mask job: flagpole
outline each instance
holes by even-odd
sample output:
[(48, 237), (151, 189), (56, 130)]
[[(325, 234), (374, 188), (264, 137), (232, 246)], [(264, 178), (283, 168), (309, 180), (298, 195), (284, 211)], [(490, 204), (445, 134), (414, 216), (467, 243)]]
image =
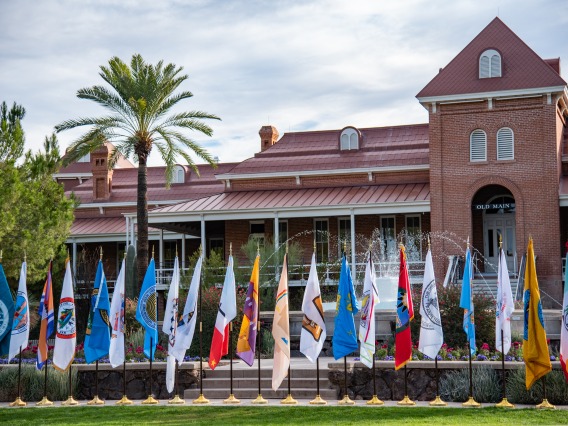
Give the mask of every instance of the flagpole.
[(347, 384), (347, 356), (344, 356), (344, 394), (343, 398), (339, 401), (338, 400), (338, 405), (354, 405), (356, 401), (354, 401), (349, 398)]
[(430, 406), (447, 406), (447, 403), (441, 399), (440, 393), (439, 390), (439, 374), (437, 354), (436, 355), (435, 359), (434, 357), (435, 363), (436, 387), (436, 396), (434, 400), (429, 403)]
[(473, 396), (473, 387), (472, 366), (472, 362), (471, 345), (469, 340), (469, 338), (467, 342), (469, 365), (469, 398), (467, 402), (462, 403), (462, 406), (467, 407), (479, 407), (482, 405), (476, 401), (475, 400)]
[(556, 407), (547, 400), (546, 383), (546, 375), (542, 377), (543, 398), (543, 400), (540, 404), (536, 405), (537, 410), (538, 409), (555, 409)]
[(175, 361), (175, 380), (174, 387), (175, 395), (172, 399), (168, 401), (168, 404), (177, 405), (181, 405), (185, 404), (185, 400), (180, 397), (178, 389), (179, 389), (179, 364), (177, 358)]
[[(200, 367), (200, 393), (197, 399), (193, 400), (193, 404), (208, 404), (209, 400), (204, 397), (203, 392), (203, 361), (202, 334), (203, 330), (202, 323), (202, 280), (200, 274), (199, 281), (199, 285), (198, 289), (199, 295), (198, 294), (199, 304), (199, 343), (200, 359), (199, 363)], [(199, 254), (202, 259), (204, 256), (203, 252), (203, 248), (201, 245), (199, 249)]]
[(502, 363), (502, 394), (503, 396), (502, 401), (496, 404), (496, 407), (507, 408), (514, 408), (514, 405), (508, 402), (506, 395), (506, 381), (505, 364), (504, 341), (504, 333), (503, 329), (500, 330), (501, 337), (501, 341)]
[(126, 390), (127, 386), (126, 373), (126, 361), (124, 358), (123, 365), (123, 395), (121, 399), (116, 402), (116, 405), (130, 405), (134, 402), (128, 399)]
[(69, 372), (69, 378), (68, 376), (69, 382), (69, 389), (68, 393), (69, 395), (67, 400), (62, 402), (61, 405), (64, 406), (72, 406), (79, 405), (79, 402), (73, 398), (72, 387), (72, 370), (71, 363), (68, 368)]
[[(287, 379), (288, 385), (288, 393), (287, 397), (283, 400), (282, 399), (281, 404), (286, 405), (293, 405), (297, 404), (297, 401), (292, 397), (291, 392), (291, 360), (289, 357), (288, 362), (288, 371), (287, 375), (288, 381)], [(288, 245), (286, 242), (286, 254), (284, 260), (286, 268), (285, 267), (286, 273), (288, 270), (288, 265), (287, 261), (288, 251)], [(288, 277), (286, 275), (286, 292), (288, 289), (287, 279)], [(288, 338), (289, 340), (289, 335)]]
[(401, 401), (397, 402), (397, 405), (409, 406), (413, 406), (417, 404), (414, 401), (410, 399), (408, 395), (407, 376), (407, 363), (405, 363), (404, 366), (404, 397)]
[[(257, 348), (258, 370), (258, 397), (250, 403), (254, 404), (266, 404), (269, 402), (263, 398), (261, 392), (261, 360), (260, 356), (261, 348), (261, 334), (260, 311), (260, 297), (258, 298), (257, 319), (257, 340), (256, 344)], [(257, 256), (260, 256), (260, 250), (259, 243), (257, 240)]]
[(152, 365), (153, 365), (152, 361), (154, 353), (153, 354), (154, 345), (153, 336), (151, 336), (150, 339), (150, 354), (149, 358), (150, 366), (150, 387), (149, 394), (146, 400), (142, 401), (141, 404), (148, 405), (158, 404), (160, 402), (159, 401), (155, 399), (152, 393), (152, 380), (153, 376), (152, 369)]
[(373, 378), (373, 395), (371, 399), (367, 403), (367, 405), (384, 405), (384, 402), (378, 398), (377, 394), (376, 385), (376, 370), (375, 355), (373, 354), (372, 372)]
[(10, 407), (20, 407), (28, 405), (21, 398), (21, 370), (22, 356), (21, 351), (22, 353), (22, 347), (20, 346), (19, 358), (18, 367), (18, 392), (17, 390), (18, 395), (15, 401), (9, 404)]
[(95, 395), (93, 399), (86, 404), (89, 405), (104, 405), (105, 401), (101, 400), (98, 395), (99, 384), (98, 375), (98, 367), (99, 361), (97, 358), (95, 365)]
[(316, 359), (316, 383), (317, 393), (315, 399), (309, 402), (309, 404), (314, 405), (326, 405), (327, 401), (321, 398), (320, 393), (320, 379), (319, 358), (319, 353)]
[(46, 359), (44, 367), (45, 368), (44, 383), (44, 395), (42, 399), (42, 400), (37, 403), (36, 402), (36, 406), (49, 406), (53, 405), (53, 402), (48, 399), (47, 394), (47, 378), (48, 360)]
[[(238, 404), (241, 402), (233, 395), (233, 349), (232, 351), (233, 345), (233, 321), (229, 325), (229, 341), (230, 363), (230, 394), (228, 398), (223, 401), (224, 403), (229, 404)], [(231, 246), (231, 253), (232, 251), (232, 244)]]

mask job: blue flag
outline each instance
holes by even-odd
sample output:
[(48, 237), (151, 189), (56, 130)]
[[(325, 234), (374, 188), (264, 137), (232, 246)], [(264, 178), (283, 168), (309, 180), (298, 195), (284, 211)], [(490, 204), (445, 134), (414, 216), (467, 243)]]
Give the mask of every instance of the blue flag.
[(2, 266), (0, 263), (0, 356), (7, 355), (9, 352), (13, 318), (14, 316), (14, 304), (4, 271)]
[(110, 345), (110, 330), (109, 315), (110, 307), (108, 291), (106, 279), (103, 269), (102, 260), (100, 260), (97, 268), (91, 301), (84, 346), (85, 358), (87, 363), (91, 363), (109, 354)]
[(473, 302), (472, 281), (473, 273), (471, 257), (469, 247), (467, 247), (462, 285), (462, 289), (460, 301), (460, 307), (464, 309), (463, 328), (469, 342), (471, 355), (474, 355), (476, 351), (475, 326), (474, 319), (474, 307)]
[(357, 332), (355, 327), (354, 316), (360, 309), (355, 293), (350, 270), (345, 256), (343, 256), (341, 267), (336, 308), (335, 326), (332, 340), (333, 354), (336, 360), (358, 350), (357, 336)]
[(136, 319), (145, 327), (144, 352), (145, 356), (149, 359), (154, 359), (156, 345), (158, 340), (157, 319), (157, 306), (156, 287), (155, 264), (153, 258), (149, 265), (144, 278), (137, 306)]

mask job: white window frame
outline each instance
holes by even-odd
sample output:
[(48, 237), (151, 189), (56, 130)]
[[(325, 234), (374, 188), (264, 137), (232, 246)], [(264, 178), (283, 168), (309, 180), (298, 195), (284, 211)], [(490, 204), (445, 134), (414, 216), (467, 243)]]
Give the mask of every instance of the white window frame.
[(338, 247), (338, 256), (341, 257), (342, 251), (342, 245), (344, 241), (342, 240), (341, 227), (341, 223), (342, 221), (346, 221), (349, 223), (349, 227), (348, 227), (344, 237), (346, 241), (345, 241), (347, 246), (350, 247), (351, 245), (351, 218), (347, 216), (342, 216), (344, 217), (338, 217), (337, 220), (337, 225)]
[[(487, 161), (487, 135), (485, 131), (481, 129), (474, 129), (470, 134), (470, 162), (483, 162)], [(480, 156), (481, 151), (483, 151), (483, 157)], [(483, 136), (483, 140), (478, 138)], [(482, 147), (477, 145), (482, 144)]]
[(264, 247), (265, 241), (266, 228), (265, 230), (264, 228), (264, 232), (260, 233), (261, 232), (253, 233), (252, 230), (252, 225), (258, 225), (262, 224), (265, 228), (265, 221), (263, 220), (253, 220), (249, 221), (249, 240), (253, 239), (258, 242), (260, 246)]
[(353, 150), (358, 150), (359, 148), (360, 137), (359, 133), (355, 128), (351, 127), (347, 127), (341, 132), (340, 139), (340, 151)]
[[(514, 132), (511, 128), (507, 127), (503, 127), (498, 130), (496, 140), (497, 138), (497, 160), (514, 160)], [(504, 136), (505, 132), (510, 132), (510, 137), (511, 138), (506, 139), (506, 136), (509, 136), (509, 135)]]
[[(279, 220), (278, 222), (279, 238), (278, 245), (282, 244), (286, 241), (288, 240), (289, 229), (288, 225), (288, 220)], [(285, 226), (286, 230), (284, 238), (283, 236), (284, 232), (283, 234), (281, 227), (283, 225), (287, 225)]]
[(175, 165), (174, 168), (173, 172), (172, 183), (184, 183), (185, 181), (185, 169), (180, 165)]
[[(406, 214), (405, 217), (405, 234), (407, 238), (410, 234), (411, 235), (408, 231), (408, 218), (418, 218), (418, 231), (416, 236), (418, 243), (416, 247), (418, 251), (418, 257), (417, 261), (422, 261), (422, 239), (421, 237), (422, 233), (421, 214)], [(408, 251), (408, 241), (404, 241), (407, 247), (407, 253)]]
[[(488, 49), (481, 54), (479, 60), (479, 79), (502, 77), (502, 58), (499, 52), (493, 49)], [(483, 66), (486, 61), (486, 67)]]
[(77, 160), (78, 163), (89, 163), (90, 161), (90, 153), (87, 153), (87, 154)]
[[(329, 218), (314, 218), (313, 222), (314, 236), (315, 241), (316, 245), (316, 261), (321, 262), (327, 262), (329, 259)], [(322, 222), (326, 223), (327, 234), (324, 238), (321, 233), (317, 232), (317, 228), (316, 223), (318, 222)], [(326, 245), (327, 257), (323, 254), (323, 247), (324, 243)], [(320, 257), (320, 249), (322, 253)]]
[[(395, 254), (397, 250), (397, 246), (396, 242), (397, 238), (396, 233), (396, 215), (385, 215), (380, 217), (380, 236), (382, 240), (383, 247), (382, 248), (383, 255), (385, 256), (385, 260), (389, 258), (389, 254)], [(392, 240), (386, 238), (386, 237), (383, 225), (383, 219), (387, 220), (392, 218), (393, 222), (392, 235)]]

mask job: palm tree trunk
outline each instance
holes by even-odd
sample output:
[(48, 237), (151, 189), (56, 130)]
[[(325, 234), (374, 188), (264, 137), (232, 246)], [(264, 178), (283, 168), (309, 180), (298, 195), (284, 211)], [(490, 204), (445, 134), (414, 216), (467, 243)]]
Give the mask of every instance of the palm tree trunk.
[(138, 292), (140, 289), (149, 261), (148, 225), (148, 211), (147, 188), (147, 170), (146, 157), (139, 155), (138, 176), (137, 201), (137, 231), (138, 235), (137, 242), (137, 259), (138, 281)]

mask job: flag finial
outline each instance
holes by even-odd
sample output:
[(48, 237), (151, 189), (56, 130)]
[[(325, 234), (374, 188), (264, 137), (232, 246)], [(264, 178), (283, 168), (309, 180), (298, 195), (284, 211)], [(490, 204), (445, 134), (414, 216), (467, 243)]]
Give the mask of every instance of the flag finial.
[(314, 236), (313, 243), (313, 247), (315, 253), (317, 249), (316, 248), (316, 240)]
[(428, 250), (430, 250), (431, 246), (430, 235), (428, 234), (427, 238)]
[(24, 262), (28, 261), (27, 260), (27, 254), (25, 249), (24, 251)]
[(2, 256), (3, 250), (0, 249), (0, 262), (2, 262)]
[(469, 250), (470, 244), (469, 239), (469, 235), (467, 238), (467, 247)]
[(100, 247), (100, 259), (102, 262), (103, 254), (103, 250), (102, 245), (98, 247)]
[(67, 248), (67, 256), (68, 260), (70, 258), (70, 254), (68, 246)]
[(260, 247), (259, 240), (257, 240), (257, 256), (260, 255)]
[(344, 239), (343, 244), (343, 252), (346, 256), (347, 248), (346, 239), (345, 241)]
[(176, 243), (176, 259), (178, 256), (178, 248)]
[(500, 233), (499, 238), (499, 248), (501, 251), (502, 247), (502, 242), (503, 244), (502, 240), (502, 236)]
[(229, 253), (231, 257), (232, 255), (232, 242), (230, 242)]
[(155, 251), (155, 247), (153, 244), (152, 249), (152, 259), (154, 259)]

